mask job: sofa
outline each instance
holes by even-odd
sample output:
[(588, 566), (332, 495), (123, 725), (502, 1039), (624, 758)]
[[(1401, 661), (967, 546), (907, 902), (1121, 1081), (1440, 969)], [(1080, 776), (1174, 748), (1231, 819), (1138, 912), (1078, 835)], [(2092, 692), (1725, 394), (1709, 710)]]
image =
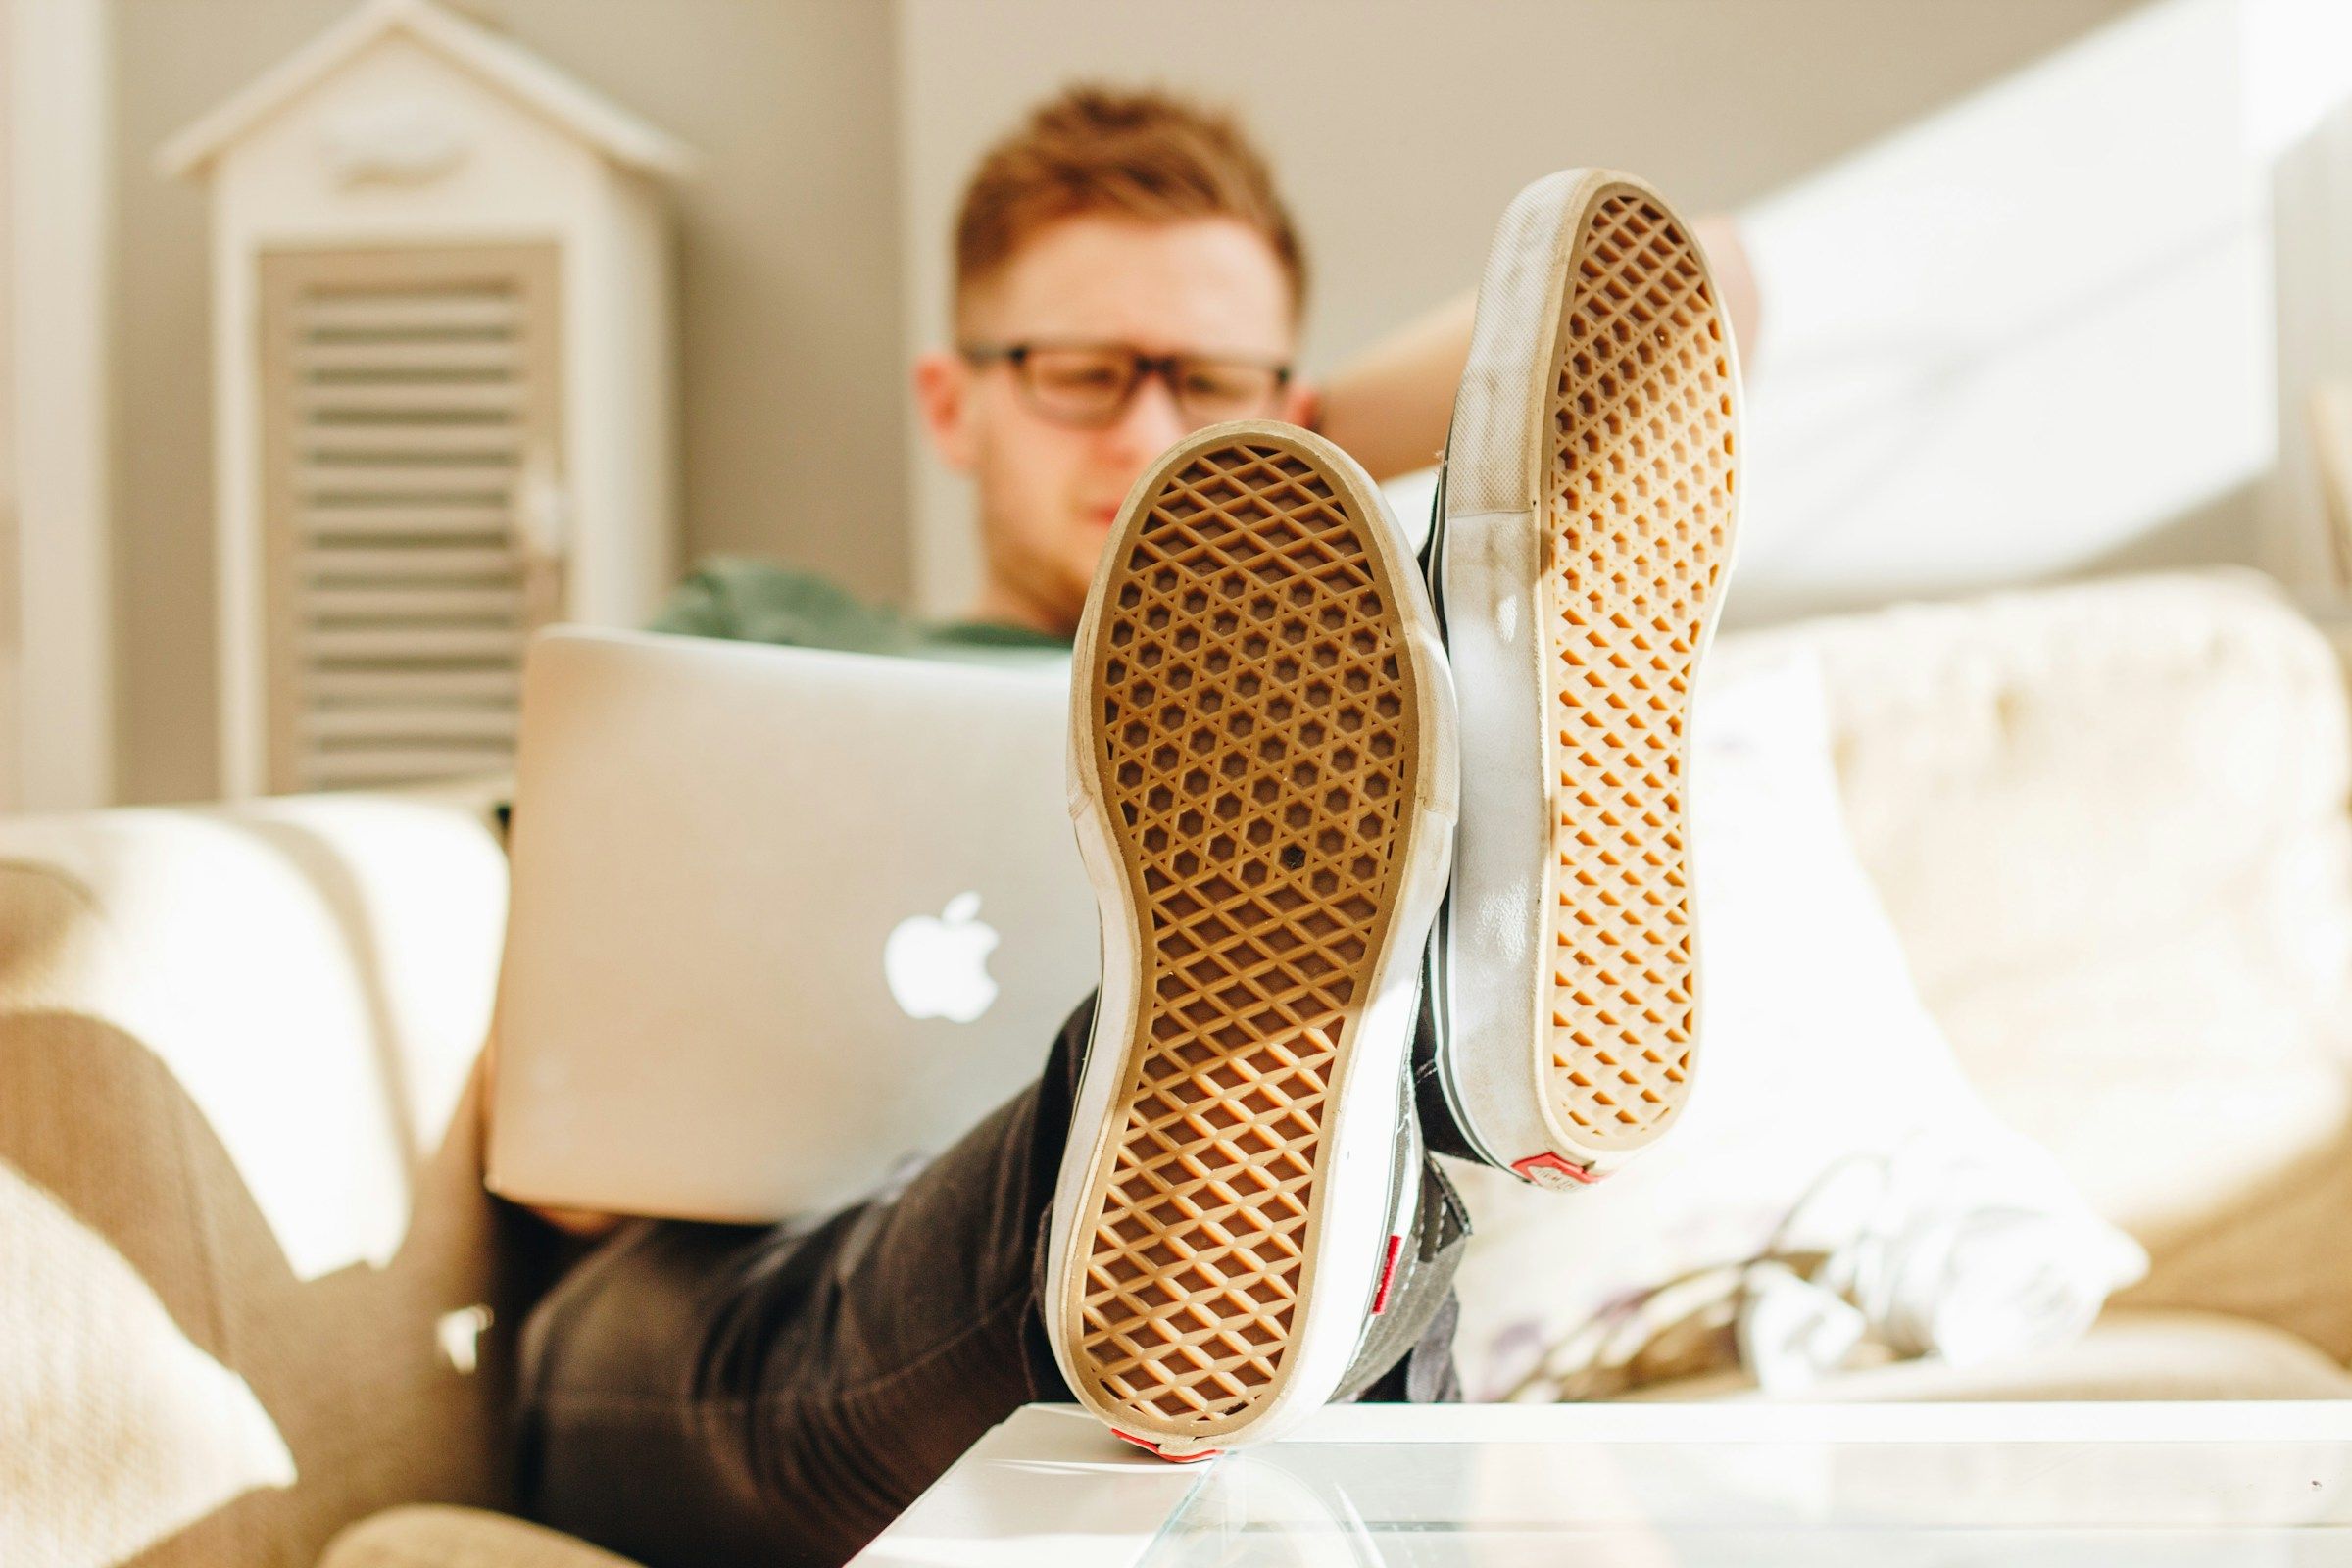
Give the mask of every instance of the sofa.
[[(575, 1244), (484, 1197), (479, 1185), (475, 1058), (488, 1028), (504, 919), (505, 866), (486, 786), (0, 820), (0, 1561), (21, 1568), (239, 1563), (250, 1568), (616, 1564), (619, 1560), (510, 1517), (516, 1453), (508, 1414), (519, 1322)], [(2023, 1364), (1967, 1370), (1910, 1361), (1832, 1381), (1815, 1397), (2352, 1397), (2352, 721), (2336, 648), (2259, 577), (2220, 571), (2046, 587), (1723, 637), (1724, 666), (1805, 648), (1824, 671), (1847, 831), (1899, 934), (1912, 978), (1985, 1101), (2052, 1152), (2100, 1211), (2146, 1246), (2152, 1266), (2081, 1343)]]

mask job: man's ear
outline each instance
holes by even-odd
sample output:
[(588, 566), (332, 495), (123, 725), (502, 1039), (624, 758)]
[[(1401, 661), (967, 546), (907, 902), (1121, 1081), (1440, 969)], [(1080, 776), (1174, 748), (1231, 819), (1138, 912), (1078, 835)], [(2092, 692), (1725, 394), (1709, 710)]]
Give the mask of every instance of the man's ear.
[(1301, 378), (1295, 378), (1286, 385), (1278, 411), (1278, 418), (1311, 430), (1318, 429), (1322, 412), (1322, 393), (1319, 385)]
[(933, 449), (948, 466), (958, 472), (969, 472), (976, 463), (977, 443), (972, 426), (973, 366), (959, 354), (945, 348), (929, 350), (916, 358), (911, 371), (916, 407)]

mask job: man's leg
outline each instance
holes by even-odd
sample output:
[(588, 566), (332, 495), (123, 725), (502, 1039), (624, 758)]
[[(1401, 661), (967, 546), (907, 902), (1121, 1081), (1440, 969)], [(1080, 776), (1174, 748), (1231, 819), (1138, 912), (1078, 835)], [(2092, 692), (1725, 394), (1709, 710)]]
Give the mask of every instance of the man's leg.
[(981, 1434), (1025, 1400), (1066, 1398), (1035, 1319), (1032, 1277), (1041, 1216), (1052, 1197), (1075, 1076), (1093, 1011), (1091, 1000), (1062, 1028), (1037, 1084), (1005, 1103), (897, 1192), (851, 1207), (817, 1224), (762, 1228), (648, 1221), (629, 1228), (578, 1266), (535, 1312), (524, 1341), (525, 1501), (539, 1518), (654, 1565), (838, 1563), (870, 1537)]
[[(1070, 1398), (1052, 1357), (1037, 1303), (1042, 1245), (1094, 1007), (1090, 999), (1060, 1030), (1040, 1078), (898, 1190), (811, 1225), (759, 1228), (644, 1221), (578, 1264), (534, 1314), (525, 1336), (523, 1494), (535, 1516), (658, 1568), (838, 1564), (873, 1536), (976, 1439), (1025, 1401)], [(1434, 1399), (1452, 1396), (1450, 1281), (1463, 1230), (1459, 1206), (1433, 1165), (1424, 1175), (1423, 1225), (1406, 1256), (1384, 1334), (1349, 1380), (1367, 1397)]]

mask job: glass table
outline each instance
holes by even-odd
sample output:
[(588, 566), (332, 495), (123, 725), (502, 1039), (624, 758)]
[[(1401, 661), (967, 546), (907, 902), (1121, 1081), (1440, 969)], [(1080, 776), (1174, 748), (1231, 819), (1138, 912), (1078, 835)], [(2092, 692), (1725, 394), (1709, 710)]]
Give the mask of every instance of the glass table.
[(1029, 1406), (990, 1433), (856, 1561), (863, 1568), (1531, 1568), (1562, 1564), (1616, 1568), (1999, 1564), (1999, 1568), (2352, 1566), (2352, 1401), (2252, 1403), (1971, 1404), (1884, 1406), (1734, 1404), (1331, 1408), (1286, 1442), (1179, 1467), (1128, 1448), (1072, 1406)]

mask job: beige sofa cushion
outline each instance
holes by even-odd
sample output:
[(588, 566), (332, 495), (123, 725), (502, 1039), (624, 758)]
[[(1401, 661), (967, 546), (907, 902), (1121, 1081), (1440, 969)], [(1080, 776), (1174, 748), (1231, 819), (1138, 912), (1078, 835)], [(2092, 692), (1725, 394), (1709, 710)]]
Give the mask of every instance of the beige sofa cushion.
[[(1758, 1278), (1726, 1266), (1772, 1252), (1833, 1254), (1886, 1285), (1855, 1332), (1910, 1349), (1936, 1344), (1969, 1360), (2080, 1335), (2120, 1281), (2138, 1278), (2140, 1250), (2084, 1209), (2047, 1156), (1989, 1113), (1911, 982), (1899, 940), (1845, 831), (1820, 671), (1805, 657), (1706, 678), (1690, 762), (1703, 1025), (1694, 1097), (1675, 1132), (1590, 1197), (1547, 1194), (1491, 1169), (1458, 1174), (1475, 1229), (1460, 1270), (1456, 1360), (1470, 1397), (1592, 1396), (1657, 1375), (1656, 1356), (1690, 1371), (1682, 1327), (1695, 1313), (1738, 1316), (1740, 1354), (1760, 1355), (1784, 1385), (1811, 1361), (1789, 1352), (1807, 1337), (1777, 1332)], [(1945, 1250), (1965, 1216), (1964, 1268)], [(1733, 1353), (1728, 1336), (1706, 1342), (1717, 1354)]]
[(479, 1182), (468, 1076), (486, 1025), (504, 912), (504, 859), (481, 819), (466, 808), (358, 798), (273, 802), (240, 810), (119, 812), (0, 822), (0, 1563), (90, 1568), (125, 1561), (308, 1568), (333, 1529), (384, 1504), (427, 1498), (497, 1503), (507, 1493), (503, 1338), (520, 1305)]
[(2336, 1358), (2352, 1357), (2352, 1261), (2337, 1245), (2352, 1197), (2346, 1060), (2352, 1059), (2352, 760), (2342, 670), (2324, 637), (2252, 573), (2222, 572), (2121, 580), (1893, 610), (1725, 641), (1728, 659), (1767, 658), (1790, 641), (1815, 649), (1828, 677), (1849, 830), (1898, 930), (1916, 982), (1978, 1087), (2003, 1118), (2053, 1152), (2098, 1208), (2150, 1246), (2156, 1268), (2133, 1301), (2247, 1313), (2306, 1337)]

